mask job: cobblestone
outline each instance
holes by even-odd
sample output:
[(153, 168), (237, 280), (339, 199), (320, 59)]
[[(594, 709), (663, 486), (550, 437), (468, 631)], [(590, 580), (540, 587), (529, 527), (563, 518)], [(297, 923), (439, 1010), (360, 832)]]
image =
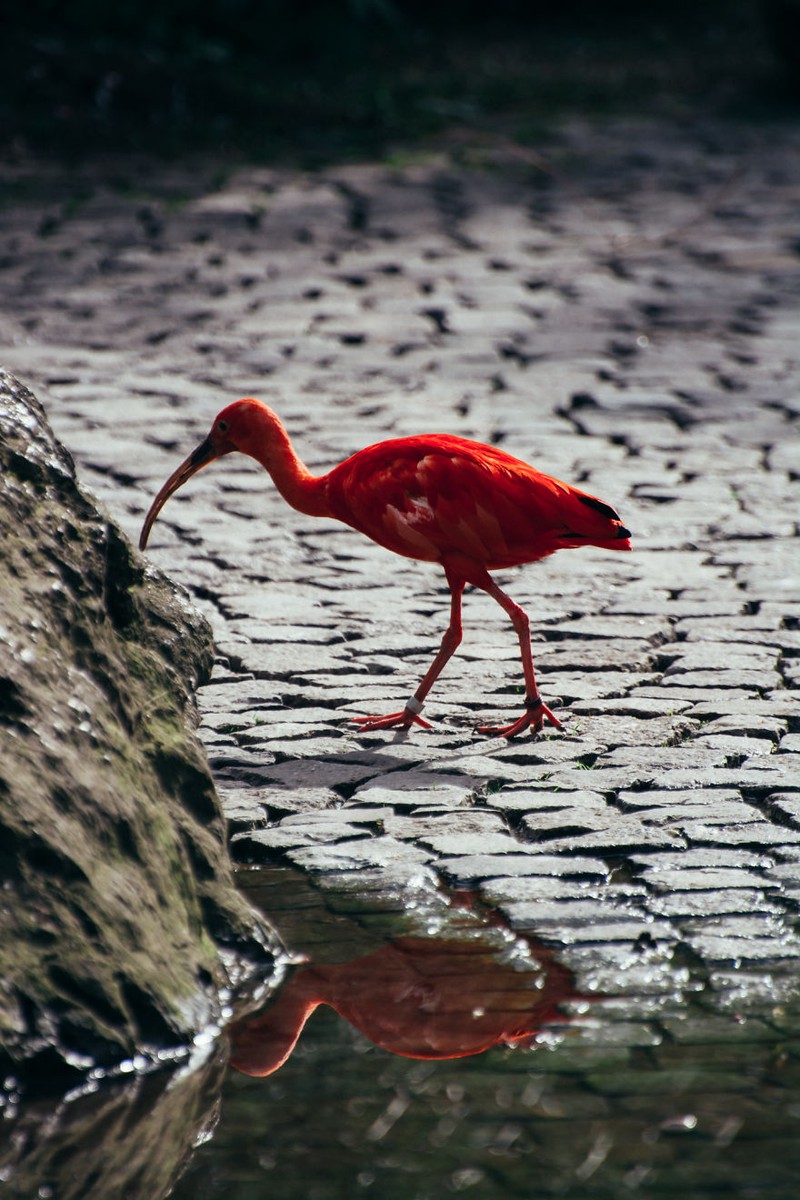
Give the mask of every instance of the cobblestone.
[[(37, 390), (85, 479), (133, 537), (156, 490), (230, 398), (254, 393), (277, 408), (309, 467), (322, 471), (353, 450), (383, 437), (438, 429), (494, 443), (617, 504), (634, 533), (634, 554), (564, 553), (498, 579), (530, 612), (539, 682), (565, 729), (511, 744), (476, 737), (474, 724), (519, 710), (520, 678), (513, 630), (488, 597), (467, 596), (464, 643), (425, 708), (434, 730), (366, 735), (348, 723), (352, 714), (397, 708), (427, 667), (444, 625), (448, 598), (441, 576), (426, 565), (395, 558), (345, 528), (316, 522), (287, 508), (255, 465), (231, 456), (169, 502), (154, 530), (151, 558), (187, 586), (216, 629), (220, 661), (200, 698), (204, 736), (241, 861), (290, 861), (335, 897), (337, 887), (468, 889), (516, 926), (545, 937), (586, 986), (614, 994), (649, 1021), (704, 986), (713, 971), (719, 1006), (763, 999), (765, 969), (795, 962), (800, 944), (793, 922), (800, 899), (800, 559), (797, 524), (800, 467), (796, 203), (800, 177), (800, 136), (793, 127), (652, 127), (613, 122), (563, 127), (552, 147), (557, 178), (541, 204), (540, 175), (514, 158), (474, 170), (442, 156), (397, 167), (361, 164), (308, 175), (245, 165), (210, 179), (191, 167), (156, 170), (127, 189), (108, 182), (126, 168), (79, 167), (72, 177), (34, 163), (7, 163), (7, 176), (29, 195), (0, 208), (0, 330), (4, 364)], [(365, 220), (354, 229), (342, 180), (363, 199)], [(723, 180), (743, 220), (727, 219), (718, 199)], [(630, 142), (647, 144), (648, 173), (631, 165)], [(619, 1036), (646, 1045), (650, 1029), (632, 1021)], [(148, 230), (137, 217), (143, 190), (157, 220)], [(459, 201), (445, 212), (437, 199), (444, 184)], [(41, 220), (61, 214), (45, 238)]]

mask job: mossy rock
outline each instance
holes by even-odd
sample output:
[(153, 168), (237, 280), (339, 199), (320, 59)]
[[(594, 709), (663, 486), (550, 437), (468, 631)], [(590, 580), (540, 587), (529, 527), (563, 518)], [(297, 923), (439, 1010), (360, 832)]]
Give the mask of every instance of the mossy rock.
[(0, 370), (0, 511), (2, 519), (0, 614), (0, 1067), (25, 1073), (46, 1088), (74, 1070), (190, 1045), (197, 1033), (221, 1023), (220, 989), (226, 989), (226, 1003), (247, 980), (265, 982), (281, 949), (277, 941), (235, 889), (227, 852), (225, 825), (202, 748), (192, 731), (195, 687), (209, 676), (212, 662), (211, 630), (178, 587), (146, 566), (111, 520), (78, 486), (73, 461), (53, 436), (41, 405), (26, 388)]

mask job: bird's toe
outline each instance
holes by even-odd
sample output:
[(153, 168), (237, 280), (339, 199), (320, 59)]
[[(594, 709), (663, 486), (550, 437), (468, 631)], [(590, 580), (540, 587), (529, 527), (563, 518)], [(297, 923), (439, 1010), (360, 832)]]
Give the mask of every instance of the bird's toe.
[(537, 697), (537, 703), (528, 703), (524, 712), (516, 721), (506, 726), (478, 726), (478, 732), (491, 736), (502, 736), (508, 739), (519, 735), (529, 728), (534, 732), (542, 732), (546, 721), (558, 729), (563, 728), (562, 724), (547, 706)]

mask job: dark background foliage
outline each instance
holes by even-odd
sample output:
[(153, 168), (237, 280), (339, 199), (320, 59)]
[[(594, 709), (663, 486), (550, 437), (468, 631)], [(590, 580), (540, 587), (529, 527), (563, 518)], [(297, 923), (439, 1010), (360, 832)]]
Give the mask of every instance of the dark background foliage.
[(748, 110), (756, 115), (788, 100), (792, 58), (800, 54), (800, 0), (521, 0), (202, 0), (29, 0), (7, 6), (3, 39), (6, 50), (0, 90), (0, 142), (7, 148), (72, 151), (98, 149), (180, 151), (209, 148), (309, 160), (383, 152), (393, 143), (463, 125), (519, 136), (554, 115), (641, 110), (678, 116)]

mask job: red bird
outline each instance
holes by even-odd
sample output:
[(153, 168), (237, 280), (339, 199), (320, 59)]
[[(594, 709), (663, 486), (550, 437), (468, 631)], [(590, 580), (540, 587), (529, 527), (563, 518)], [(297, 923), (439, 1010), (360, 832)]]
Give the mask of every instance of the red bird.
[(163, 485), (145, 519), (139, 545), (144, 550), (153, 523), (167, 499), (196, 472), (226, 454), (238, 451), (255, 458), (269, 473), (282, 496), (294, 508), (309, 515), (339, 519), (391, 551), (415, 559), (442, 565), (451, 593), (450, 621), (432, 665), (401, 711), (382, 717), (356, 717), (364, 730), (430, 725), (419, 715), (429, 691), (462, 639), (461, 600), (467, 583), (484, 590), (498, 602), (511, 619), (519, 640), (525, 684), (524, 713), (508, 727), (483, 726), (481, 732), (512, 737), (531, 726), (540, 731), (546, 721), (559, 728), (561, 724), (540, 698), (534, 674), (527, 615), (493, 580), (488, 572), (539, 560), (559, 549), (587, 545), (622, 551), (630, 550), (630, 535), (613, 508), (595, 497), (548, 476), (499, 449), (452, 435), (430, 434), (387, 440), (359, 451), (323, 476), (313, 476), (299, 459), (278, 416), (264, 404), (250, 397), (230, 404), (217, 416), (207, 437)]

